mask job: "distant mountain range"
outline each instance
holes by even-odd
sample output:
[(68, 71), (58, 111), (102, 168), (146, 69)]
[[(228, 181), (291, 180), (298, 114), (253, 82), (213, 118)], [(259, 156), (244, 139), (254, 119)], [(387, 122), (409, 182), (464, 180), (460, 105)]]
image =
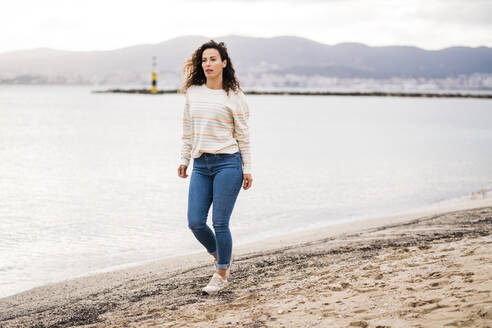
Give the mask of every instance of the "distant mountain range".
[[(439, 50), (427, 50), (411, 46), (387, 46), (373, 47), (358, 43), (344, 43), (329, 45), (298, 37), (286, 36), (263, 38), (229, 35), (214, 39), (225, 42), (239, 78), (252, 86), (262, 84), (267, 79), (271, 85), (282, 86), (282, 81), (289, 81), (291, 86), (302, 86), (305, 80), (314, 77), (325, 80), (330, 79), (435, 79), (454, 78), (479, 74), (486, 77), (492, 73), (492, 47), (452, 47)], [(37, 49), (0, 53), (0, 83), (61, 83), (144, 84), (148, 82), (153, 55), (157, 57), (160, 86), (172, 87), (180, 84), (182, 64), (198, 46), (210, 39), (203, 36), (184, 36), (156, 44), (145, 44), (108, 51), (68, 51), (49, 49)]]

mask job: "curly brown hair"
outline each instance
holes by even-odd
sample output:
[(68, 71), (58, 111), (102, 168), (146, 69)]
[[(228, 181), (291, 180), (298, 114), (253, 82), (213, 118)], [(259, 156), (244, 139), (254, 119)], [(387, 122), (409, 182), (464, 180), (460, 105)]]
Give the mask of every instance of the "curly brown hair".
[(183, 63), (183, 71), (185, 74), (185, 80), (184, 84), (179, 91), (181, 93), (185, 93), (187, 89), (193, 85), (203, 85), (206, 81), (206, 77), (203, 71), (202, 64), (202, 55), (205, 49), (214, 48), (218, 50), (222, 61), (227, 60), (226, 66), (224, 67), (222, 72), (223, 84), (223, 88), (229, 96), (230, 89), (236, 92), (241, 89), (240, 84), (235, 75), (235, 70), (228, 54), (226, 45), (222, 42), (217, 43), (215, 40), (209, 40), (194, 51), (191, 57)]

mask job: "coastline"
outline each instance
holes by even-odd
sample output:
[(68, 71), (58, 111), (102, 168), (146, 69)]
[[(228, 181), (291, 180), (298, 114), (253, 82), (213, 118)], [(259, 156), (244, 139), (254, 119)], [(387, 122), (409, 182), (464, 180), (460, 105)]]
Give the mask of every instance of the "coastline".
[[(389, 92), (383, 91), (365, 92), (349, 91), (351, 92), (325, 91), (260, 91), (252, 90), (243, 92), (247, 95), (296, 95), (319, 96), (365, 96), (388, 97), (407, 97), (448, 98), (469, 98), (492, 99), (492, 94), (457, 93), (441, 92), (443, 93), (435, 92)], [(146, 94), (150, 95), (159, 94), (179, 94), (179, 89), (159, 90), (153, 94), (150, 89), (110, 89), (108, 90), (93, 90), (92, 93), (115, 93), (138, 94)]]
[[(227, 312), (231, 327), (237, 322), (263, 322), (261, 326), (280, 325), (281, 318), (292, 320), (307, 320), (304, 306), (316, 303), (319, 309), (334, 307), (317, 302), (325, 297), (329, 298), (340, 292), (354, 291), (356, 281), (339, 283), (334, 273), (350, 263), (340, 257), (352, 258), (359, 264), (351, 269), (371, 265), (363, 262), (367, 252), (395, 252), (410, 255), (409, 248), (438, 249), (443, 239), (456, 244), (452, 247), (440, 247), (466, 250), (463, 241), (473, 234), (478, 249), (484, 245), (490, 245), (490, 229), (492, 217), (492, 199), (438, 205), (428, 208), (376, 218), (337, 224), (305, 231), (272, 237), (259, 242), (235, 246), (233, 250), (235, 259), (231, 273), (232, 283), (230, 288), (216, 296), (201, 296), (201, 287), (207, 283), (211, 275), (212, 263), (210, 256), (204, 252), (164, 259), (128, 268), (92, 274), (39, 287), (0, 299), (0, 322), (3, 327), (24, 327), (37, 325), (41, 327), (59, 326), (62, 321), (64, 328), (82, 324), (88, 327), (104, 327), (110, 325), (117, 327), (158, 325), (168, 327), (188, 324), (199, 327), (213, 321), (228, 326), (221, 316), (196, 318), (191, 317), (186, 321), (187, 316), (201, 306), (213, 307)], [(289, 309), (279, 307), (268, 315), (243, 317), (254, 310), (266, 313), (266, 307), (260, 304), (269, 304), (268, 308), (283, 297), (270, 297), (268, 291), (274, 289), (276, 294), (286, 286), (290, 286), (290, 292), (301, 285), (309, 282), (312, 277), (317, 277), (322, 281), (329, 278), (331, 287), (324, 291), (309, 291), (305, 296), (300, 289), (297, 296), (305, 298), (311, 296), (319, 300), (299, 301)], [(343, 324), (358, 322), (358, 326), (372, 326), (369, 319), (356, 320), (340, 309), (328, 316), (316, 314), (316, 321)], [(269, 282), (269, 287), (255, 288), (252, 279), (263, 271), (267, 272), (266, 278), (279, 274), (274, 281), (284, 281), (280, 286)], [(480, 224), (471, 225), (472, 229), (459, 229), (462, 217), (469, 221), (481, 212)], [(483, 315), (476, 318), (492, 319), (492, 310), (483, 307), (479, 309)], [(432, 220), (439, 220), (440, 216), (449, 218), (446, 224), (429, 225)], [(334, 271), (322, 265), (326, 259), (333, 263)], [(304, 269), (312, 271), (301, 279), (298, 275)], [(382, 266), (391, 266), (392, 262), (383, 262), (376, 276), (380, 276)], [(282, 266), (276, 271), (266, 270), (266, 266)], [(473, 296), (490, 296), (486, 291)], [(136, 308), (153, 309), (150, 313)], [(292, 299), (284, 297), (283, 301), (289, 303)], [(389, 246), (380, 246), (390, 239)], [(358, 292), (359, 297), (370, 292)], [(435, 307), (438, 301), (427, 303)], [(463, 268), (470, 272), (472, 266)], [(491, 260), (482, 254), (486, 262)], [(229, 311), (228, 305), (237, 311)], [(127, 312), (133, 313), (129, 320)], [(450, 231), (459, 231), (458, 236)], [(474, 312), (477, 307), (469, 306)], [(440, 291), (437, 284), (435, 290)]]

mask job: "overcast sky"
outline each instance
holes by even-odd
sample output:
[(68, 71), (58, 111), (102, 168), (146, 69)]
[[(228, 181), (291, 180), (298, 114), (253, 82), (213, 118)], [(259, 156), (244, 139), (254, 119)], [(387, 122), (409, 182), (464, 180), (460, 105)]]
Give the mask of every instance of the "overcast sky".
[(41, 47), (71, 50), (105, 50), (146, 43), (158, 43), (175, 37), (187, 35), (200, 35), (212, 38), (232, 34), (259, 37), (283, 36), (287, 35), (298, 36), (332, 45), (343, 42), (360, 42), (372, 46), (395, 45), (413, 45), (426, 49), (440, 49), (451, 46), (492, 46), (492, 0), (217, 0), (213, 1), (199, 0), (42, 0), (18, 0), (4, 2), (0, 11), (0, 52)]

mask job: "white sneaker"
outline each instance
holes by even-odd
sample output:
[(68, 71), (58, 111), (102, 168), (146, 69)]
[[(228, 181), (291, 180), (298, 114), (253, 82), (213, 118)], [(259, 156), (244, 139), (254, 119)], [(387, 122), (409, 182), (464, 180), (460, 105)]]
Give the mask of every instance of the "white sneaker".
[(212, 294), (216, 293), (220, 290), (228, 286), (229, 283), (228, 283), (227, 279), (223, 280), (221, 276), (216, 272), (215, 272), (212, 277), (208, 285), (203, 288), (202, 291), (208, 294)]

